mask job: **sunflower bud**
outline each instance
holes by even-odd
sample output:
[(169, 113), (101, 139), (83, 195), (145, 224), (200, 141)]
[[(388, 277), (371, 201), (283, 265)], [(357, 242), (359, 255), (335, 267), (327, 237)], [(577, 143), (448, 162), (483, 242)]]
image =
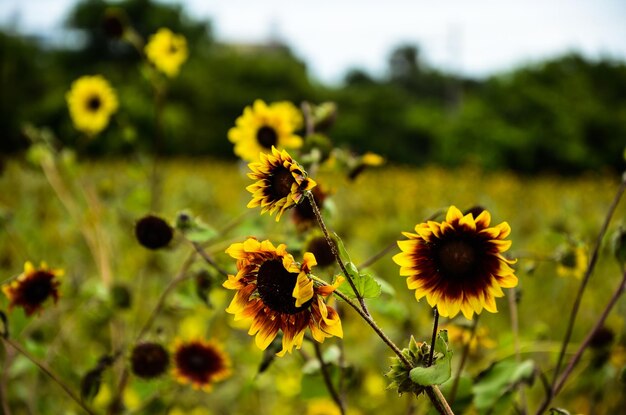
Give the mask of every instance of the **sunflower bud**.
[(135, 235), (139, 243), (143, 246), (149, 249), (154, 250), (166, 247), (170, 243), (173, 238), (173, 228), (162, 218), (152, 215), (148, 215), (138, 220), (135, 226)]
[(615, 232), (613, 236), (613, 243), (612, 245), (613, 253), (615, 257), (622, 267), (626, 266), (626, 230), (621, 225)]
[(307, 245), (305, 251), (313, 253), (317, 261), (317, 265), (320, 267), (325, 267), (331, 265), (335, 263), (335, 257), (332, 250), (325, 237), (321, 236), (317, 236), (310, 240)]
[(417, 342), (412, 335), (409, 343), (409, 347), (402, 350), (403, 356), (411, 363), (411, 367), (406, 367), (404, 363), (396, 356), (392, 357), (391, 370), (384, 375), (392, 380), (386, 389), (396, 389), (400, 395), (409, 392), (418, 395), (425, 391), (424, 387), (413, 382), (410, 377), (410, 371), (416, 367), (425, 367), (429, 361), (430, 347), (426, 342)]
[(150, 379), (155, 378), (165, 373), (169, 365), (169, 355), (166, 349), (158, 343), (147, 342), (145, 343), (140, 343), (133, 348), (130, 360), (132, 372), (139, 377), (145, 379)]
[(112, 38), (122, 38), (126, 30), (127, 24), (127, 17), (122, 9), (115, 8), (110, 8), (105, 11), (102, 22), (102, 29), (106, 35)]

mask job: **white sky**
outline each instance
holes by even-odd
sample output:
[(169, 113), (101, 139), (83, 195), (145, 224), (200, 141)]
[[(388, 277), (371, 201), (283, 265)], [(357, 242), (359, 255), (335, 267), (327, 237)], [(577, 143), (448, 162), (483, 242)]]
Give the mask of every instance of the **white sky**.
[[(427, 62), (438, 67), (455, 70), (471, 76), (481, 76), (508, 69), (520, 64), (575, 50), (592, 57), (609, 56), (626, 60), (626, 0), (439, 0), (377, 0), (191, 0), (181, 1), (169, 0), (168, 3), (183, 3), (190, 16), (211, 19), (217, 40), (224, 41), (257, 42), (277, 37), (287, 42), (295, 53), (306, 62), (313, 76), (325, 82), (340, 81), (348, 68), (358, 67), (380, 75), (385, 69), (388, 56), (392, 49), (400, 43), (418, 44)], [(0, 0), (0, 26), (12, 25), (27, 33), (47, 34), (61, 27), (63, 19), (76, 0)]]

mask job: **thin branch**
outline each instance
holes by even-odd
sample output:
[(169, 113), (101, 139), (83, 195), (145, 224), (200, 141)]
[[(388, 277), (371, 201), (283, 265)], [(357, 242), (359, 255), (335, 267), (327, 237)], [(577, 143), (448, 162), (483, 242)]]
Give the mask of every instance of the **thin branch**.
[(428, 362), (426, 367), (430, 367), (433, 363), (435, 350), (435, 345), (438, 328), (439, 319), (439, 315), (437, 307), (435, 306), (433, 310), (434, 314), (433, 328), (430, 346), (430, 350)]
[(451, 389), (449, 398), (451, 403), (454, 403), (458, 389), (460, 381), (461, 374), (463, 370), (470, 352), (471, 344), (474, 339), (476, 335), (479, 318), (479, 314), (478, 313), (472, 323), (471, 329), (470, 336), (468, 340), (464, 346), (461, 356), (461, 360), (457, 369), (456, 372)]
[(83, 409), (87, 413), (91, 415), (95, 415), (95, 413), (73, 392), (65, 382), (48, 367), (45, 363), (41, 362), (24, 349), (22, 346), (10, 339), (1, 338), (5, 345), (9, 345), (38, 367), (43, 372), (53, 380), (58, 385), (63, 389), (65, 393)]
[(210, 265), (224, 277), (228, 278), (229, 274), (228, 272), (219, 266), (203, 248), (199, 243), (193, 241), (189, 241), (193, 246), (197, 253)]
[(315, 341), (313, 343), (317, 359), (320, 364), (320, 368), (323, 378), (325, 384), (333, 400), (339, 408), (341, 415), (345, 415), (345, 404), (342, 399), (338, 392), (334, 386), (328, 369), (328, 364), (324, 360), (322, 354), (320, 344)]
[(337, 262), (346, 278), (358, 301), (362, 309), (367, 316), (371, 316), (369, 312), (363, 298), (357, 289), (342, 260), (339, 255), (335, 239), (332, 239), (322, 217), (320, 210), (315, 202), (313, 194), (310, 192), (306, 192), (308, 198), (318, 223), (333, 254)]
[(567, 366), (553, 389), (553, 396), (555, 396), (559, 393), (568, 377), (570, 376), (572, 371), (580, 359), (584, 351), (589, 345), (596, 334), (603, 326), (606, 319), (611, 311), (626, 288), (626, 272), (624, 272), (620, 284), (614, 292), (611, 298), (594, 326), (589, 332), (587, 336), (579, 347), (574, 356), (570, 360)]
[(588, 266), (576, 296), (570, 316), (568, 324), (556, 365), (552, 382), (550, 387), (551, 392), (544, 401), (537, 412), (538, 414), (543, 412), (548, 406), (554, 396), (555, 386), (559, 377), (560, 371), (564, 358), (566, 349), (572, 334), (576, 318), (582, 299), (585, 289), (596, 264), (601, 244), (604, 237), (607, 231), (609, 224), (619, 202), (626, 188), (626, 172), (622, 178), (621, 183), (610, 206), (597, 238)]
[(372, 256), (357, 266), (357, 268), (365, 268), (373, 264), (386, 255), (392, 250), (397, 247), (397, 243), (398, 242), (394, 241)]

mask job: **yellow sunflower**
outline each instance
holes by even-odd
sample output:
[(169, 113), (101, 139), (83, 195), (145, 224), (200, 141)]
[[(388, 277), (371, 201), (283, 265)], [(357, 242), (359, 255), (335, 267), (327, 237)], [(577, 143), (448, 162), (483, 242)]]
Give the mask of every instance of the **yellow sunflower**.
[(98, 74), (93, 76), (84, 76), (78, 79), (73, 82), (70, 91), (67, 92), (66, 99), (68, 105), (71, 118), (76, 129), (92, 136), (97, 134), (106, 128), (109, 122), (111, 115), (117, 111), (118, 103), (115, 92), (106, 79)]
[(431, 307), (437, 307), (439, 314), (445, 317), (453, 317), (461, 311), (466, 318), (471, 319), (475, 311), (479, 315), (483, 309), (493, 313), (497, 312), (495, 298), (504, 296), (502, 288), (516, 287), (518, 281), (513, 269), (509, 265), (516, 262), (503, 257), (501, 253), (509, 249), (512, 242), (504, 239), (510, 234), (510, 227), (506, 221), (494, 227), (489, 227), (491, 219), (489, 212), (485, 210), (475, 218), (470, 212), (465, 217), (457, 207), (451, 205), (443, 222), (430, 221), (417, 225), (414, 233), (402, 232), (409, 239), (397, 242), (402, 252), (392, 258), (400, 267), (400, 276), (407, 276), (407, 288), (415, 290), (415, 296), (418, 301), (424, 296)]
[(58, 300), (59, 296), (58, 286), (61, 284), (58, 278), (64, 274), (63, 270), (57, 269), (50, 269), (45, 262), (41, 263), (39, 268), (35, 268), (31, 262), (26, 262), (24, 266), (24, 272), (18, 276), (15, 280), (2, 286), (2, 290), (9, 300), (9, 310), (17, 306), (24, 308), (25, 313), (29, 316), (38, 311), (43, 307), (43, 303), (49, 298), (53, 298), (55, 304)]
[(279, 151), (272, 146), (272, 154), (261, 153), (259, 162), (248, 164), (251, 171), (247, 177), (257, 181), (246, 188), (252, 195), (252, 199), (246, 207), (251, 208), (261, 206), (262, 214), (266, 212), (273, 213), (277, 212), (276, 221), (280, 219), (283, 212), (301, 202), (304, 197), (306, 191), (310, 190), (316, 186), (316, 182), (308, 177), (305, 171), (291, 157), (285, 150)]
[(175, 34), (170, 30), (166, 28), (160, 28), (156, 34), (152, 35), (144, 49), (146, 55), (149, 61), (160, 71), (172, 78), (178, 75), (181, 65), (187, 60), (188, 54), (186, 38), (183, 35)]
[(334, 285), (316, 286), (310, 276), (311, 268), (317, 263), (312, 253), (304, 253), (302, 264), (297, 263), (282, 243), (277, 248), (268, 240), (260, 242), (251, 238), (244, 242), (232, 244), (226, 251), (229, 255), (237, 260), (237, 274), (229, 276), (223, 287), (237, 291), (226, 311), (235, 315), (235, 320), (247, 319), (251, 320), (250, 335), (256, 335), (255, 342), (260, 349), (265, 350), (282, 330), (282, 350), (276, 355), (283, 356), (287, 352), (291, 353), (294, 346), (300, 350), (307, 326), (315, 340), (321, 343), (328, 337), (336, 336), (341, 338), (343, 334), (341, 322), (337, 311), (325, 303), (324, 298), (330, 295), (341, 282), (339, 279)]
[(207, 392), (212, 391), (212, 385), (216, 382), (227, 378), (231, 373), (230, 367), (231, 365), (229, 357), (223, 351), (221, 346), (216, 342), (197, 339), (189, 341), (184, 341), (177, 339), (174, 346), (173, 358), (174, 366), (174, 376), (181, 383), (186, 384), (191, 383), (194, 389), (201, 389)]
[(585, 247), (581, 245), (569, 245), (557, 254), (557, 275), (561, 277), (574, 277), (580, 280), (586, 272), (589, 260)]
[(243, 114), (236, 119), (236, 126), (228, 130), (228, 139), (235, 145), (234, 150), (235, 154), (246, 161), (255, 161), (259, 159), (259, 153), (269, 153), (273, 147), (292, 149), (300, 148), (304, 142), (301, 137), (293, 133), (302, 126), (302, 116), (299, 110), (291, 103), (286, 101), (267, 104), (261, 100), (256, 100), (252, 105), (245, 108)]

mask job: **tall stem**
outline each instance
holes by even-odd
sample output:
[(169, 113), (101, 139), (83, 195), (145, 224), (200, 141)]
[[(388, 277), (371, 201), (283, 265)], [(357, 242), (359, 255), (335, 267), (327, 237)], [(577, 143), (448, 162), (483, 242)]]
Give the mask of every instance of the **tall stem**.
[(345, 404), (342, 399), (337, 390), (334, 386), (329, 372), (327, 363), (324, 361), (321, 350), (320, 344), (315, 341), (313, 341), (316, 356), (320, 364), (320, 369), (326, 386), (333, 400), (339, 408), (341, 415), (345, 415)]
[(604, 237), (607, 231), (609, 224), (619, 202), (626, 188), (626, 173), (623, 173), (621, 183), (610, 206), (598, 236), (592, 253), (591, 258), (580, 286), (576, 296), (570, 316), (568, 324), (555, 369), (554, 374), (549, 393), (544, 400), (537, 413), (542, 413), (549, 405), (555, 394), (555, 388), (568, 344), (571, 338), (576, 318), (582, 299), (585, 289), (596, 264), (601, 244)]
[(310, 202), (313, 211), (316, 217), (318, 223), (331, 250), (336, 261), (340, 267), (347, 280), (357, 299), (361, 308), (366, 315), (370, 316), (369, 312), (363, 298), (357, 289), (343, 262), (340, 257), (335, 241), (331, 237), (326, 226), (319, 209), (315, 202), (313, 194), (310, 192), (306, 192), (307, 196)]
[(608, 315), (626, 288), (626, 272), (624, 272), (620, 284), (614, 292), (612, 296), (600, 317), (588, 334), (576, 352), (567, 365), (558, 381), (554, 387), (554, 397), (558, 394), (562, 388), (565, 382), (580, 359), (584, 351), (589, 345), (596, 334), (603, 326)]
[(433, 310), (434, 314), (433, 329), (431, 338), (429, 358), (427, 363), (427, 367), (432, 365), (433, 363), (435, 349), (435, 345), (438, 327), (439, 318), (439, 314), (436, 305)]
[(4, 344), (10, 346), (29, 360), (54, 381), (58, 385), (62, 388), (67, 395), (74, 401), (88, 414), (95, 415), (95, 413), (73, 392), (65, 382), (49, 368), (44, 363), (39, 361), (18, 344), (10, 339), (1, 338)]

